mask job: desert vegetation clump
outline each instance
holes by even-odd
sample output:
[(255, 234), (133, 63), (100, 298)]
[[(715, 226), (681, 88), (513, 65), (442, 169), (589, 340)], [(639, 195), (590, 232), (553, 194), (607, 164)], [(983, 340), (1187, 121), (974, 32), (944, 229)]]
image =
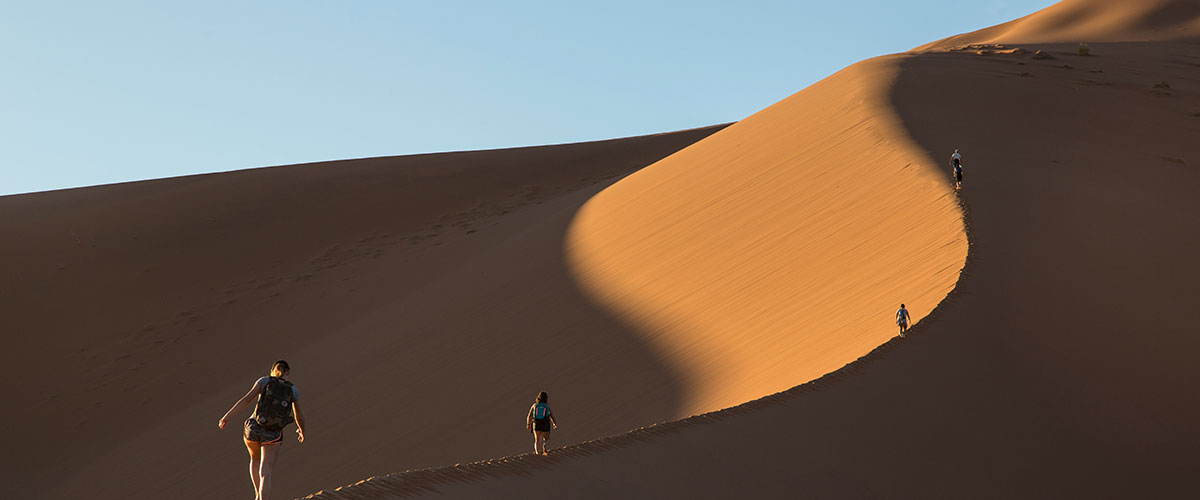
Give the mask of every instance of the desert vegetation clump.
[(1090, 56), (1091, 54), (1089, 45), (1087, 43), (1081, 42), (1078, 47), (1078, 54), (1082, 56)]

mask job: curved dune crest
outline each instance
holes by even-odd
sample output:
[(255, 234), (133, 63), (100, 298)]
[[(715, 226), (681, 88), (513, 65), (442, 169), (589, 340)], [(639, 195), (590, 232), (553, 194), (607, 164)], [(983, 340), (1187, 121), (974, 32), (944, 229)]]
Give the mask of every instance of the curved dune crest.
[(888, 105), (887, 92), (898, 70), (893, 57), (861, 62), (614, 184), (583, 205), (568, 234), (569, 265), (586, 290), (645, 336), (683, 377), (686, 393), (682, 416), (727, 407), (798, 385), (841, 367), (897, 334), (892, 315), (903, 301), (918, 321), (953, 288), (966, 256), (967, 244), (961, 218), (947, 175), (913, 145)]

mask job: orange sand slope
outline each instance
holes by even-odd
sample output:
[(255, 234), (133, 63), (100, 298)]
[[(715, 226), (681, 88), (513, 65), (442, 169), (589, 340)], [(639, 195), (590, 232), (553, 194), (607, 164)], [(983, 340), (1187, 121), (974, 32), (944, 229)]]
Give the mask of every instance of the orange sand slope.
[(903, 301), (918, 321), (953, 288), (966, 257), (967, 244), (953, 190), (933, 159), (924, 155), (907, 139), (897, 117), (887, 109), (887, 85), (897, 76), (895, 65), (871, 61), (852, 67), (615, 184), (584, 205), (571, 228), (568, 242), (573, 270), (590, 293), (641, 332), (685, 382), (684, 414), (712, 411), (786, 389), (836, 370), (897, 334), (893, 315)]
[[(1154, 12), (1189, 13), (1164, 27), (1157, 16), (1121, 2), (1068, 2), (1023, 19), (1027, 26), (1054, 26), (1054, 33), (1023, 29), (1017, 41), (990, 34), (986, 43), (1019, 45), (1025, 52), (990, 54), (937, 49), (860, 63), (789, 99), (842, 86), (825, 106), (853, 115), (860, 106), (876, 106), (883, 124), (898, 116), (897, 136), (884, 136), (900, 159), (915, 142), (915, 159), (943, 158), (956, 147), (964, 151), (971, 256), (953, 294), (906, 339), (892, 340), (860, 361), (807, 385), (733, 408), (554, 451), (550, 457), (518, 456), (485, 463), (393, 474), (319, 494), (315, 498), (525, 498), (539, 494), (573, 498), (885, 497), (890, 498), (1181, 498), (1193, 493), (1200, 445), (1200, 400), (1194, 394), (1200, 366), (1192, 360), (1200, 345), (1190, 313), (1200, 269), (1192, 255), (1200, 242), (1194, 219), (1200, 211), (1200, 141), (1200, 45), (1194, 44), (1195, 2), (1153, 2)], [(676, 310), (710, 314), (704, 307), (742, 315), (753, 310), (706, 297), (670, 296), (671, 288), (699, 285), (714, 278), (688, 262), (714, 263), (725, 247), (692, 242), (688, 213), (706, 213), (722, 227), (721, 215), (745, 210), (770, 212), (749, 199), (706, 199), (712, 206), (683, 206), (674, 199), (711, 188), (702, 181), (666, 192), (675, 162), (737, 133), (744, 124), (770, 127), (749, 118), (617, 184), (584, 206), (570, 233), (572, 266), (592, 294), (648, 335), (656, 350), (676, 338), (694, 338), (703, 345), (667, 351), (663, 359), (686, 375), (700, 371), (690, 350), (719, 349), (718, 327), (680, 320)], [(696, 393), (718, 396), (744, 385), (736, 380), (690, 380), (685, 406), (697, 406)], [(1076, 42), (1056, 44), (1062, 33), (1088, 33), (1094, 56), (1074, 56)], [(672, 240), (641, 229), (643, 223), (684, 238), (685, 252), (660, 250)], [(1128, 35), (1159, 29), (1181, 34), (1151, 42), (1128, 42)], [(738, 352), (706, 366), (727, 376), (739, 367)], [(628, 240), (612, 216), (639, 216), (627, 230), (644, 236)], [(637, 252), (656, 252), (663, 266), (647, 270)], [(757, 160), (768, 178), (786, 185), (769, 160)], [(769, 320), (752, 315), (721, 319), (725, 325)], [(838, 141), (825, 145), (827, 158), (846, 158)], [(732, 174), (730, 180), (769, 192), (771, 181), (758, 186)], [(861, 146), (852, 131), (841, 136), (852, 150)], [(1053, 59), (1033, 59), (1033, 50), (1045, 50)], [(1067, 6), (1081, 25), (1060, 17)], [(689, 267), (696, 281), (670, 268)], [(648, 273), (645, 277), (610, 276), (621, 272)], [(782, 348), (768, 336), (766, 350)], [(692, 164), (722, 161), (691, 157)]]
[[(0, 311), (9, 348), (2, 351), (3, 390), (15, 404), (0, 416), (8, 451), (0, 464), (5, 498), (237, 498), (250, 491), (237, 419), (223, 432), (215, 421), (278, 358), (289, 359), (311, 423), (306, 444), (286, 443), (275, 479), (275, 494), (287, 499), (368, 474), (481, 459), (526, 449), (523, 415), (537, 390), (549, 390), (571, 424), (556, 439), (581, 441), (680, 416), (680, 379), (641, 339), (582, 297), (566, 272), (562, 248), (567, 227), (580, 205), (604, 186), (722, 128), (711, 127), (676, 133), (570, 145), (347, 161), (252, 170), (0, 198), (0, 231), (11, 236), (0, 249)], [(608, 411), (619, 399), (634, 404), (625, 411)]]

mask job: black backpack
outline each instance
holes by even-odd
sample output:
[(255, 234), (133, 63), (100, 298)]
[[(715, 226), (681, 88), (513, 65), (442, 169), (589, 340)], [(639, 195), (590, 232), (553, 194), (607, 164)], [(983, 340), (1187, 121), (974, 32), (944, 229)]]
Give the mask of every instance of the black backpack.
[(272, 430), (278, 430), (282, 429), (294, 421), (292, 405), (294, 394), (291, 382), (270, 376), (260, 392), (255, 411), (255, 418), (259, 425), (265, 429)]

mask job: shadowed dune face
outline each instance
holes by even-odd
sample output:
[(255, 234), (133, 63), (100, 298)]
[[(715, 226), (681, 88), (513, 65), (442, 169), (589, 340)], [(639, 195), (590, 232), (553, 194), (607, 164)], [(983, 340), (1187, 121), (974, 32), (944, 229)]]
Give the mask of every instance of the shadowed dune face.
[(572, 269), (589, 292), (643, 335), (682, 376), (688, 395), (682, 416), (722, 408), (795, 386), (841, 367), (897, 334), (893, 314), (903, 302), (918, 321), (952, 289), (966, 256), (966, 238), (947, 172), (936, 161), (916, 150), (886, 105), (887, 89), (896, 74), (896, 64), (874, 59), (851, 67), (607, 188), (581, 208), (567, 240)]
[[(1179, 487), (1184, 464), (1200, 465), (1191, 452), (1200, 442), (1200, 432), (1194, 430), (1200, 407), (1192, 387), (1200, 375), (1194, 357), (1200, 346), (1191, 312), (1199, 295), (1195, 290), (1200, 274), (1194, 255), (1200, 241), (1194, 218), (1200, 213), (1200, 176), (1195, 166), (1200, 154), (1200, 47), (1193, 43), (1153, 42), (1092, 44), (1093, 57), (1072, 56), (1075, 44), (1031, 44), (1022, 46), (1061, 55), (1056, 60), (1040, 61), (1027, 57), (930, 54), (908, 60), (894, 92), (898, 108), (915, 140), (928, 150), (959, 144), (967, 153), (968, 185), (965, 192), (975, 224), (974, 244), (981, 250), (976, 266), (988, 270), (969, 311), (981, 316), (995, 310), (982, 331), (992, 337), (987, 344), (1008, 362), (1008, 374), (1023, 380), (1027, 408), (1036, 404), (1043, 421), (1027, 424), (1031, 431), (1070, 440), (1077, 462), (1144, 480), (1160, 475), (1163, 484), (1146, 489), (1165, 493)], [(968, 72), (958, 85), (927, 83), (934, 76), (961, 70)], [(934, 92), (948, 105), (930, 107), (921, 100)], [(957, 111), (951, 121), (936, 112)], [(982, 92), (1001, 106), (976, 97)]]
[(557, 146), (329, 162), (15, 196), (0, 197), (0, 233), (13, 236), (0, 249), (0, 312), (9, 349), (0, 351), (3, 391), (20, 408), (0, 414), (0, 427), (10, 430), (0, 471), (12, 498), (236, 498), (250, 491), (239, 428), (248, 411), (218, 432), (215, 421), (277, 358), (289, 359), (310, 425), (307, 442), (298, 447), (289, 431), (277, 473), (275, 494), (285, 499), (376, 473), (524, 452), (530, 445), (523, 418), (538, 390), (548, 390), (563, 426), (552, 444), (592, 439), (674, 417), (682, 404), (677, 376), (649, 348), (582, 296), (566, 273), (562, 245), (568, 223), (580, 205), (606, 185), (721, 128), (711, 127), (669, 134)]

